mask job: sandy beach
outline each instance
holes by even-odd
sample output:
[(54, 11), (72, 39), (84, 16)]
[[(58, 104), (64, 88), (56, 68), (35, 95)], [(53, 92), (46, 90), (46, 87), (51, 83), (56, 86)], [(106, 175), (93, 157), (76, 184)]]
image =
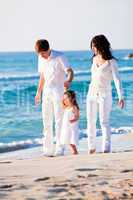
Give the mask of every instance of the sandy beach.
[[(60, 157), (47, 157), (41, 156), (33, 157), (21, 158), (21, 156), (17, 158), (11, 157), (4, 158), (0, 160), (0, 199), (5, 200), (46, 200), (50, 199), (59, 200), (102, 200), (133, 199), (133, 149), (127, 150), (126, 149), (123, 151), (119, 151), (112, 153), (107, 154), (99, 153), (92, 155), (87, 155), (87, 153), (83, 153), (75, 156), (71, 155), (67, 155)], [(127, 142), (133, 140), (133, 134), (121, 135), (121, 141)]]

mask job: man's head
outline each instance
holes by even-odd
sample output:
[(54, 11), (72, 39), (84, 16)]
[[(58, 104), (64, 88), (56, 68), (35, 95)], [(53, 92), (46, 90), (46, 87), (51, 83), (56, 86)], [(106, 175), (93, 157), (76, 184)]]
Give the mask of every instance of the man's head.
[(39, 39), (41, 40), (37, 40), (35, 46), (35, 48), (36, 52), (46, 59), (49, 57), (50, 53), (50, 49), (49, 42), (48, 41), (44, 39)]

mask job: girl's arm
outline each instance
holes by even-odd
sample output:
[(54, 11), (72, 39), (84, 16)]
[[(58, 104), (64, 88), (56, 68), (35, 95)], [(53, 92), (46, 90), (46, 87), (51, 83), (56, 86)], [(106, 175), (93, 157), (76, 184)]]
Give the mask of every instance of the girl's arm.
[(74, 116), (70, 121), (71, 123), (76, 122), (79, 118), (80, 115), (79, 110), (75, 105), (73, 108), (73, 112)]

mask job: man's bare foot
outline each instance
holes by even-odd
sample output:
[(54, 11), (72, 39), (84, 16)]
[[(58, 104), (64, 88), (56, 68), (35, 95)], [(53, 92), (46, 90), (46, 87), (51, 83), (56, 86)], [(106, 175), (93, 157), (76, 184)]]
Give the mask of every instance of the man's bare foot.
[(104, 150), (103, 153), (110, 153), (110, 151), (108, 150)]
[(96, 149), (91, 149), (89, 152), (89, 154), (93, 154), (96, 153)]

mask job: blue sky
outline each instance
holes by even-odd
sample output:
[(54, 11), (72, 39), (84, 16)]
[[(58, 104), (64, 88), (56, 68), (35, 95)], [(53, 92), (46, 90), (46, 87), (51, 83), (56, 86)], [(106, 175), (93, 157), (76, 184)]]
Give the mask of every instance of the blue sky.
[(112, 44), (112, 48), (117, 49), (122, 49), (127, 48), (133, 49), (133, 25), (132, 27), (133, 14), (132, 10), (133, 6), (133, 0), (0, 0), (0, 51), (30, 51), (34, 50), (34, 44), (37, 39), (41, 38), (45, 38), (49, 40), (51, 45), (53, 49), (68, 50), (83, 50), (89, 49), (89, 44), (92, 37), (97, 34), (105, 34), (108, 38)]

